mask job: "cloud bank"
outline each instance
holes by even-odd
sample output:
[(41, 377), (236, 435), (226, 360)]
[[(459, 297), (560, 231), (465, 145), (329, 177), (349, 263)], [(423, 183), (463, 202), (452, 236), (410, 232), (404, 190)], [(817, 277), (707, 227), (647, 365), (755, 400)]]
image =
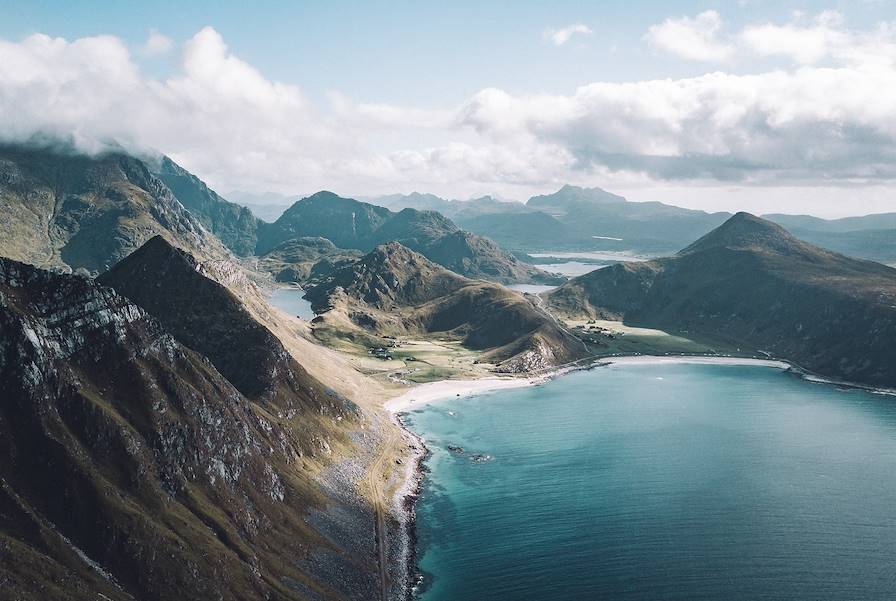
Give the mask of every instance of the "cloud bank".
[[(889, 185), (896, 177), (896, 27), (883, 23), (868, 31), (848, 31), (837, 14), (825, 13), (805, 23), (757, 24), (722, 38), (721, 16), (711, 11), (692, 18), (667, 19), (644, 36), (651, 47), (696, 60), (729, 60), (737, 55), (774, 56), (790, 63), (766, 72), (747, 74), (713, 72), (694, 78), (587, 84), (566, 95), (515, 95), (499, 89), (483, 89), (461, 104), (437, 109), (364, 103), (336, 93), (315, 106), (296, 85), (273, 81), (231, 52), (218, 32), (207, 26), (181, 46), (177, 73), (163, 81), (146, 75), (123, 40), (106, 35), (69, 41), (37, 34), (17, 42), (0, 40), (0, 134), (4, 140), (26, 140), (37, 134), (71, 140), (81, 149), (96, 153), (113, 141), (135, 152), (162, 151), (220, 188), (297, 193), (327, 188), (358, 195), (419, 188), (457, 197), (491, 191), (520, 198), (567, 182), (628, 188), (674, 182), (708, 185)], [(170, 40), (154, 33), (138, 53), (171, 53)]]

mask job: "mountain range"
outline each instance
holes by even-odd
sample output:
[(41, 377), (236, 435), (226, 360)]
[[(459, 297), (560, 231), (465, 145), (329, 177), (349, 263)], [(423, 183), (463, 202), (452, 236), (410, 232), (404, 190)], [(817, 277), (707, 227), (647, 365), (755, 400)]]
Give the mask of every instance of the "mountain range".
[(626, 324), (660, 329), (708, 343), (720, 343), (788, 360), (812, 372), (834, 379), (888, 387), (896, 387), (896, 269), (873, 262), (846, 257), (800, 240), (777, 224), (745, 213), (738, 213), (719, 227), (675, 255), (651, 261), (618, 264), (577, 277), (545, 296), (556, 313), (625, 320)]
[[(410, 442), (379, 409), (390, 384), (361, 372), (377, 361), (366, 350), (405, 337), (459, 346), (476, 368), (511, 373), (539, 371), (589, 358), (586, 342), (570, 333), (557, 317), (609, 318), (783, 359), (829, 378), (874, 386), (896, 387), (896, 270), (817, 247), (772, 222), (746, 214), (710, 214), (654, 203), (633, 203), (603, 190), (568, 187), (522, 204), (485, 198), (461, 202), (425, 195), (388, 198), (389, 209), (322, 191), (294, 203), (273, 222), (261, 221), (246, 208), (228, 201), (166, 157), (135, 157), (119, 151), (88, 157), (65, 148), (0, 146), (0, 591), (15, 599), (272, 599), (370, 599), (406, 589), (393, 555), (404, 523), (384, 503), (385, 492), (398, 487)], [(635, 248), (654, 253), (671, 246), (684, 249), (662, 259), (618, 264), (572, 279), (544, 296), (520, 295), (500, 283), (558, 281), (503, 250), (484, 233), (515, 249)], [(833, 221), (774, 215), (802, 236), (852, 248), (853, 254), (891, 252), (896, 221), (887, 215)], [(257, 283), (273, 281), (302, 283), (319, 316), (308, 324), (270, 307)], [(325, 330), (363, 342), (360, 361), (318, 344)]]
[(395, 213), (386, 208), (339, 196), (330, 192), (320, 192), (296, 202), (273, 223), (260, 228), (256, 251), (263, 255), (282, 242), (292, 239), (313, 236), (326, 238), (341, 248), (368, 251), (378, 245), (396, 241), (422, 254), (437, 263), (462, 275), (504, 283), (542, 283), (557, 282), (557, 278), (521, 261), (501, 249), (490, 240), (464, 231), (442, 214), (434, 211), (407, 208)]
[[(505, 248), (520, 252), (612, 250), (651, 256), (673, 253), (732, 217), (730, 213), (708, 213), (655, 202), (632, 202), (599, 188), (584, 188), (566, 185), (554, 193), (530, 198), (526, 203), (500, 202), (488, 197), (466, 201), (450, 201), (428, 194), (393, 195), (372, 200), (394, 209), (407, 207), (439, 210), (464, 229), (489, 238)], [(777, 214), (763, 216), (814, 244), (848, 255), (888, 263), (896, 263), (896, 213), (830, 220), (815, 217)]]

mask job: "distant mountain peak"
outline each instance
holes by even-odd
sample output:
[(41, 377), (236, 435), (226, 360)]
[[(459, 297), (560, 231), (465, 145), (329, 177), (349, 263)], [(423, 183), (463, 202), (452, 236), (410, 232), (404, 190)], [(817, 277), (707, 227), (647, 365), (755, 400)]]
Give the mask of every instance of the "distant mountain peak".
[(321, 190), (305, 198), (307, 199), (323, 200), (336, 199), (343, 199), (339, 195), (331, 191), (327, 190)]
[(584, 203), (613, 204), (627, 202), (624, 197), (608, 192), (598, 187), (588, 188), (565, 184), (556, 193), (532, 197), (526, 204), (533, 207), (542, 207), (569, 208), (569, 204)]
[(756, 249), (781, 252), (791, 252), (795, 250), (806, 250), (814, 248), (797, 239), (781, 226), (746, 212), (738, 212), (718, 227), (683, 250), (678, 254), (689, 254), (695, 252), (719, 248), (740, 249)]

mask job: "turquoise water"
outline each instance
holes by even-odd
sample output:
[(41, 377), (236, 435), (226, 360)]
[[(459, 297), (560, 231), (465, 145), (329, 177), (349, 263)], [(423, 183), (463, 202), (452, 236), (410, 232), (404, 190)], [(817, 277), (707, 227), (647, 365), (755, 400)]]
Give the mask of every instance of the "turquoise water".
[(303, 299), (304, 292), (302, 289), (293, 287), (285, 287), (276, 289), (269, 299), (270, 304), (290, 314), (305, 320), (311, 320), (317, 315), (312, 311), (310, 301)]
[[(505, 391), (475, 398), (454, 399), (409, 413), (408, 424), (427, 439), (429, 476), (418, 506), (419, 563), (424, 572), (424, 601), (463, 600), (660, 599), (896, 599), (896, 398), (808, 383), (777, 369), (710, 365), (644, 365), (601, 368), (564, 377), (542, 387)], [(470, 454), (493, 455), (491, 462), (473, 462)], [(447, 444), (464, 447), (463, 455), (446, 450)]]

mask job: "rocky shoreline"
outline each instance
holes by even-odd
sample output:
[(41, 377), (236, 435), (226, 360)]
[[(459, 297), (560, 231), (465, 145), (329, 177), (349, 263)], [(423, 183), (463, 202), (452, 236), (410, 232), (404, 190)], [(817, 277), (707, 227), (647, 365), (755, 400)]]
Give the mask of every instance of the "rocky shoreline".
[(391, 510), (393, 521), (390, 525), (389, 548), (390, 572), (393, 585), (390, 589), (390, 598), (396, 601), (412, 601), (415, 597), (421, 578), (417, 562), (416, 503), (420, 495), (425, 475), (424, 464), (430, 453), (422, 438), (410, 430), (406, 425), (400, 413), (396, 413), (391, 415), (394, 424), (401, 429), (406, 440), (410, 458), (404, 464), (403, 482), (394, 495), (392, 501)]

